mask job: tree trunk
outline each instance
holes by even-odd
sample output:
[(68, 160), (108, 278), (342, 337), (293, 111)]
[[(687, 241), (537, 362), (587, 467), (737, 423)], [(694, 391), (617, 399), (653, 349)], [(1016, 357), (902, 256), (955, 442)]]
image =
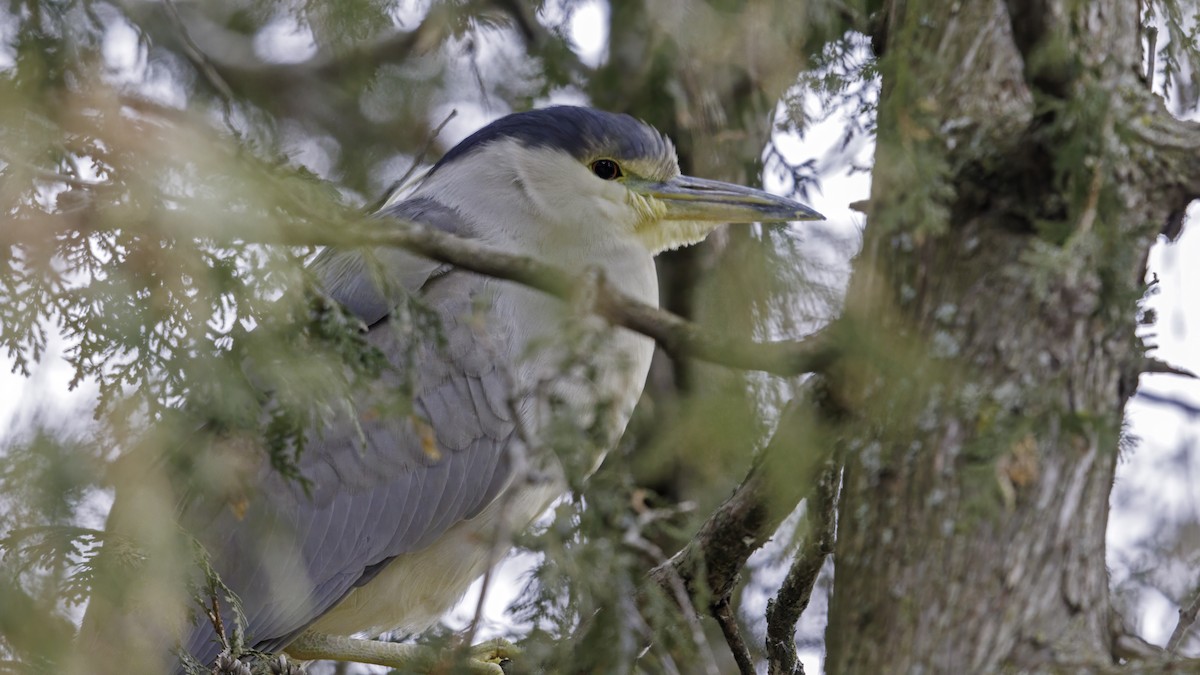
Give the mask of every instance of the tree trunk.
[(1135, 332), (1147, 252), (1168, 215), (1195, 194), (1195, 129), (1169, 118), (1136, 75), (1141, 60), (1136, 2), (896, 1), (887, 4), (876, 160), (869, 219), (842, 326), (862, 349), (832, 379), (844, 405), (857, 414), (845, 433), (845, 469), (827, 644), (827, 673), (983, 673), (1014, 670), (1083, 672), (1111, 668), (1115, 660), (1105, 547), (1108, 498), (1121, 443), (1122, 414), (1146, 359)]

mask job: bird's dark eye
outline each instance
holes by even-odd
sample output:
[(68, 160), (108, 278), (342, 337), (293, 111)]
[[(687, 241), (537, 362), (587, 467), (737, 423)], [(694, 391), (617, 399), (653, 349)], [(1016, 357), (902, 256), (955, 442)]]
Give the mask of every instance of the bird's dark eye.
[(614, 180), (621, 177), (622, 173), (620, 167), (615, 161), (608, 159), (601, 159), (591, 163), (591, 169), (595, 175), (604, 180)]

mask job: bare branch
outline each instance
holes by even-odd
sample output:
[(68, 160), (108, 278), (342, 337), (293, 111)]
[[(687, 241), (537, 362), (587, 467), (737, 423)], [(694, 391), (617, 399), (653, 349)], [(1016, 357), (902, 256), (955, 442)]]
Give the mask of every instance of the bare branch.
[(1178, 653), (1178, 650), (1184, 638), (1200, 613), (1200, 591), (1198, 591), (1187, 606), (1179, 608), (1179, 619), (1177, 624), (1167, 643), (1166, 648), (1167, 652), (1174, 655)]
[[(785, 462), (796, 462), (796, 443), (810, 420), (799, 402), (794, 401), (784, 412), (774, 436), (735, 493), (713, 512), (690, 542), (665, 563), (651, 570), (649, 577), (668, 591), (676, 574), (685, 581), (689, 593), (693, 598), (707, 589), (711, 607), (717, 607), (732, 592), (741, 570), (752, 553), (764, 544), (798, 503), (809, 487), (803, 472)], [(821, 457), (803, 459), (819, 462)]]
[(342, 144), (353, 147), (391, 148), (411, 153), (410, 143), (423, 137), (428, 126), (422, 116), (401, 115), (382, 119), (366, 113), (359, 96), (361, 89), (344, 83), (365, 82), (377, 75), (380, 66), (401, 62), (439, 46), (448, 31), (443, 11), (431, 11), (426, 20), (410, 31), (397, 31), (337, 52), (323, 51), (304, 61), (293, 63), (274, 63), (257, 56), (251, 36), (243, 35), (210, 18), (193, 3), (176, 0), (170, 7), (158, 2), (130, 2), (123, 6), (130, 19), (154, 44), (186, 56), (198, 72), (199, 81), (212, 91), (225, 109), (226, 125), (231, 127), (229, 109), (233, 100), (249, 104), (274, 115), (316, 125), (328, 131)]
[(1200, 416), (1200, 406), (1173, 397), (1146, 391), (1140, 388), (1136, 393), (1136, 397), (1140, 400), (1156, 404), (1173, 407), (1185, 414), (1193, 417)]
[(741, 635), (737, 619), (728, 598), (724, 598), (713, 607), (713, 615), (720, 626), (732, 653), (741, 675), (756, 675), (757, 671), (755, 667), (747, 645)]
[[(823, 370), (835, 359), (836, 351), (824, 333), (817, 333), (804, 339), (769, 342), (752, 342), (708, 333), (677, 315), (634, 299), (601, 279), (596, 285), (595, 312), (614, 323), (653, 338), (668, 352), (677, 357), (686, 356), (736, 368), (761, 371), (787, 376)], [(577, 277), (561, 269), (530, 257), (507, 253), (418, 224), (392, 221), (393, 226), (382, 227), (374, 219), (352, 232), (311, 232), (293, 241), (277, 242), (300, 245), (347, 245), (347, 240), (355, 245), (395, 246), (478, 273), (523, 284), (561, 298), (570, 299), (581, 285)]]
[(246, 91), (269, 82), (276, 86), (282, 85), (294, 89), (324, 82), (335, 82), (353, 72), (368, 72), (384, 64), (402, 62), (430, 40), (427, 23), (423, 23), (412, 31), (395, 33), (333, 57), (323, 53), (301, 63), (287, 64), (259, 62), (245, 63), (213, 61), (214, 66), (233, 86)]
[(1131, 661), (1161, 660), (1165, 655), (1165, 650), (1148, 642), (1139, 636), (1123, 631), (1114, 634), (1112, 638), (1113, 656), (1120, 660)]
[[(583, 285), (579, 277), (531, 257), (505, 252), (419, 224), (379, 218), (360, 218), (339, 227), (296, 224), (281, 228), (256, 228), (248, 224), (234, 232), (229, 223), (250, 220), (243, 213), (224, 218), (215, 217), (174, 222), (122, 222), (123, 229), (145, 230), (147, 235), (168, 238), (174, 237), (296, 246), (394, 246), (477, 273), (526, 285), (563, 299), (572, 299)], [(673, 313), (639, 301), (611, 286), (601, 278), (594, 285), (594, 312), (615, 324), (655, 339), (662, 348), (675, 357), (690, 357), (739, 369), (762, 371), (784, 376), (823, 371), (837, 358), (837, 350), (827, 332), (818, 332), (800, 340), (756, 342), (712, 334)], [(0, 236), (0, 245), (10, 245), (25, 240), (44, 241), (47, 237), (71, 231), (88, 233), (107, 226), (107, 219), (95, 217), (93, 210), (85, 206), (70, 212), (12, 219)]]
[[(552, 42), (563, 42), (563, 38), (553, 33), (545, 27), (534, 17), (525, 4), (516, 0), (491, 0), (490, 4), (510, 16), (518, 34), (524, 43), (527, 52), (532, 55), (543, 54), (549, 49)], [(592, 69), (582, 62), (574, 51), (567, 46), (566, 48), (554, 50), (555, 60), (571, 76), (585, 78), (592, 74)]]
[(1161, 658), (1142, 660), (1133, 660), (1126, 663), (1116, 664), (1099, 661), (1057, 661), (1045, 667), (1048, 671), (1065, 675), (1164, 675), (1165, 673), (1190, 674), (1200, 673), (1200, 659)]
[(1168, 374), (1176, 375), (1192, 379), (1200, 379), (1200, 376), (1191, 371), (1156, 358), (1146, 358), (1142, 370), (1143, 373)]
[(367, 210), (371, 212), (375, 212), (387, 205), (402, 187), (406, 185), (413, 176), (432, 148), (435, 141), (443, 130), (458, 114), (456, 107), (448, 114), (438, 126), (434, 128), (427, 138), (425, 144), (414, 157), (408, 168), (402, 176), (394, 181)]
[[(693, 644), (702, 652), (701, 660), (705, 665), (707, 675), (718, 675), (715, 658), (700, 622), (700, 618), (681, 578), (675, 576), (669, 580), (671, 596), (682, 610), (683, 616), (691, 632)], [(665, 556), (659, 547), (642, 536), (640, 527), (643, 522), (640, 518), (637, 523), (631, 525), (627, 530), (622, 540), (624, 544), (646, 555), (656, 564), (662, 564), (665, 560)]]
[(841, 474), (840, 464), (830, 459), (823, 470), (813, 495), (809, 498), (806, 514), (809, 530), (775, 599), (768, 602), (766, 647), (768, 658), (768, 674), (773, 675), (804, 675), (804, 670), (797, 657), (795, 642), (795, 626), (810, 602), (812, 590), (827, 557), (833, 549), (837, 497)]
[(165, 0), (164, 5), (178, 33), (183, 52), (213, 89), (223, 98), (228, 106), (235, 98), (234, 93), (207, 57), (191, 37), (175, 3), (174, 0)]
[(298, 63), (276, 63), (263, 60), (257, 56), (249, 38), (214, 22), (203, 13), (186, 6), (180, 8), (174, 0), (165, 5), (170, 33), (164, 32), (156, 16), (160, 9), (156, 3), (143, 3), (127, 8), (136, 24), (151, 32), (156, 41), (168, 47), (180, 49), (201, 72), (207, 83), (223, 97), (232, 98), (235, 91), (243, 95), (255, 94), (263, 84), (277, 97), (282, 90), (298, 90), (338, 80), (352, 73), (372, 70), (384, 64), (403, 61), (419, 49), (436, 44), (445, 22), (444, 13), (432, 12), (415, 30), (394, 32), (382, 37), (334, 54), (323, 52)]

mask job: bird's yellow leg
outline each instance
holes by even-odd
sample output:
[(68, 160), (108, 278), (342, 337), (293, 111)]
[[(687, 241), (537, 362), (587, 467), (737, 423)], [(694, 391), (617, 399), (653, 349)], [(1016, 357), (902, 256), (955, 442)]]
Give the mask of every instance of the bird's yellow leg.
[[(425, 646), (395, 643), (322, 634), (310, 631), (304, 633), (286, 647), (285, 652), (293, 658), (303, 660), (331, 660), (375, 664), (408, 672), (425, 673), (432, 671), (445, 662), (445, 654)], [(462, 665), (467, 673), (482, 675), (504, 675), (500, 663), (517, 655), (517, 647), (503, 640), (494, 640), (472, 647), (470, 658)]]

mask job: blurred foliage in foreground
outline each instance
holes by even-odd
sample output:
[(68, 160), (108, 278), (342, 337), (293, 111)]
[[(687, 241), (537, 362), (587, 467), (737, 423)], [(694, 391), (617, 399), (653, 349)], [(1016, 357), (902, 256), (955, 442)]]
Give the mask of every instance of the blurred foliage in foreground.
[[(135, 654), (75, 653), (70, 642), (89, 592), (105, 593), (169, 623), (182, 597), (177, 578), (190, 556), (173, 525), (174, 501), (165, 486), (137, 508), (156, 551), (106, 539), (101, 527), (116, 481), (181, 477), (202, 489), (226, 489), (230, 457), (205, 452), (212, 437), (252, 439), (245, 452), (265, 453), (285, 476), (293, 469), (298, 438), (384, 365), (362, 342), (358, 324), (324, 296), (303, 266), (319, 245), (335, 243), (346, 225), (447, 148), (446, 137), (463, 135), (490, 117), (552, 101), (583, 103), (644, 118), (674, 138), (688, 173), (752, 183), (763, 173), (802, 195), (837, 169), (855, 170), (853, 149), (873, 140), (878, 79), (868, 37), (879, 2), (694, 2), (600, 2), (300, 0), (151, 1), (13, 0), (0, 12), (0, 342), (14, 371), (35, 377), (49, 363), (66, 365), (82, 406), (71, 415), (47, 411), (6, 432), (0, 452), (0, 669), (18, 672), (155, 672), (162, 645), (149, 636)], [(520, 542), (540, 560), (506, 625), (481, 628), (527, 641), (531, 658), (549, 671), (690, 672), (711, 655), (723, 673), (734, 668), (714, 626), (686, 626), (667, 598), (645, 589), (645, 571), (676, 551), (742, 476), (795, 383), (658, 359), (630, 432), (600, 472)], [(796, 337), (835, 313), (847, 251), (819, 236), (778, 231), (724, 233), (702, 248), (661, 257), (663, 304), (710, 328), (755, 337)], [(1157, 62), (1179, 109), (1195, 107), (1195, 42), (1179, 2), (1149, 3), (1145, 22), (1159, 31)], [(814, 93), (825, 109), (851, 109), (838, 152), (820, 162), (796, 160), (774, 142), (776, 133), (801, 132), (826, 116), (805, 106)], [(599, 53), (586, 52), (572, 38), (577, 13), (603, 41)], [(740, 618), (761, 633), (761, 599), (741, 597)], [(148, 446), (162, 458), (146, 475), (125, 458)], [(789, 530), (783, 532), (767, 568), (787, 565)], [(94, 564), (101, 542), (119, 554), (116, 568)], [(772, 595), (769, 568), (749, 586)], [(60, 391), (41, 385), (29, 389), (51, 401)]]
[[(641, 116), (676, 138), (686, 168), (709, 176), (752, 181), (762, 165), (802, 192), (818, 178), (813, 162), (793, 162), (769, 143), (773, 129), (803, 128), (803, 106), (777, 107), (811, 55), (824, 67), (853, 51), (860, 88), (863, 57), (847, 27), (859, 9), (785, 3), (698, 5), (684, 18), (669, 3), (409, 2), (358, 0), (331, 2), (99, 2), (13, 2), (0, 12), (0, 190), (0, 341), (15, 373), (36, 376), (45, 363), (65, 363), (82, 409), (64, 419), (49, 411), (5, 435), (0, 466), (0, 664), (18, 672), (158, 672), (163, 645), (153, 636), (133, 636), (131, 653), (75, 653), (70, 638), (91, 592), (171, 626), (191, 552), (174, 527), (172, 480), (196, 490), (230, 491), (238, 452), (267, 453), (277, 471), (292, 477), (303, 437), (386, 364), (363, 340), (356, 320), (327, 298), (304, 266), (320, 245), (337, 243), (343, 227), (446, 149), (442, 126), (459, 136), (497, 114), (551, 102), (584, 102)], [(670, 554), (743, 473), (785, 383), (747, 382), (741, 375), (705, 370), (697, 377), (664, 362), (617, 459), (559, 508), (553, 520), (521, 542), (542, 557), (508, 625), (487, 630), (529, 640), (539, 663), (686, 673), (696, 658), (713, 658), (703, 633), (684, 626), (666, 598), (644, 593), (644, 572)], [(795, 263), (797, 240), (786, 232), (734, 236), (699, 254), (664, 260), (667, 301), (686, 312), (697, 277), (712, 277), (698, 320), (758, 336), (792, 334), (833, 311), (828, 287), (839, 284), (836, 267), (807, 273)], [(102, 530), (113, 487), (125, 479), (148, 487), (134, 508), (146, 539), (136, 546)], [(601, 54), (585, 54), (571, 39), (575, 12), (596, 12), (590, 31), (607, 38)], [(562, 649), (552, 638), (574, 633), (594, 650)], [(249, 439), (231, 454), (212, 452), (212, 439)], [(827, 75), (821, 85), (830, 96), (846, 85)], [(422, 330), (419, 306), (405, 330)], [(845, 34), (845, 48), (819, 46)]]

